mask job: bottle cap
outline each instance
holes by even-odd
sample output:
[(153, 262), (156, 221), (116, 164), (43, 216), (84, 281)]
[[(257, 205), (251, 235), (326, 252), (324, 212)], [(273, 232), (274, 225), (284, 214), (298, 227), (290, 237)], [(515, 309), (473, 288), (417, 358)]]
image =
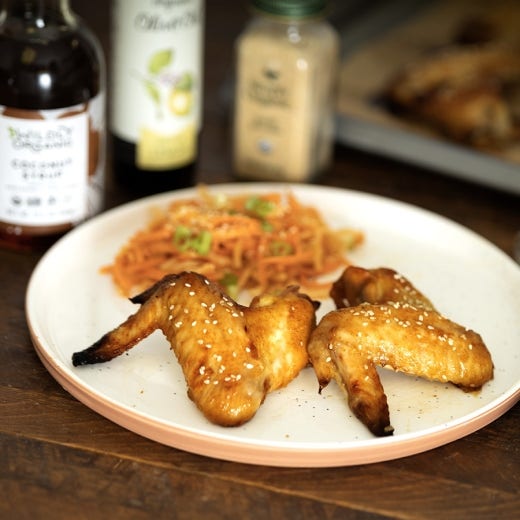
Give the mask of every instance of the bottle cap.
[(303, 18), (316, 15), (324, 11), (327, 4), (327, 0), (252, 0), (253, 7), (264, 12), (275, 15), (293, 18)]

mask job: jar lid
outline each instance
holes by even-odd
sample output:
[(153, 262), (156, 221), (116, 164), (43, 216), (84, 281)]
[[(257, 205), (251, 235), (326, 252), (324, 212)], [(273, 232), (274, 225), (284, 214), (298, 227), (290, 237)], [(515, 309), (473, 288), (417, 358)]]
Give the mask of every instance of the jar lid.
[(294, 18), (303, 18), (321, 13), (325, 9), (327, 2), (326, 0), (252, 0), (252, 5), (257, 9), (270, 14)]

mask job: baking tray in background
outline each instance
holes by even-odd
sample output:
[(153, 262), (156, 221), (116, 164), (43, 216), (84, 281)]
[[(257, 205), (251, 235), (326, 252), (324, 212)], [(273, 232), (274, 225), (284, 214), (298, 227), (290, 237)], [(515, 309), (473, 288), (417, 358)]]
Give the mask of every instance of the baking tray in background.
[(377, 99), (390, 78), (407, 63), (415, 60), (424, 53), (444, 45), (453, 40), (453, 36), (464, 20), (490, 9), (495, 13), (507, 3), (515, 5), (520, 20), (520, 2), (515, 3), (510, 0), (454, 0), (401, 0), (393, 2), (379, 2), (367, 9), (351, 12), (347, 18), (332, 20), (341, 32), (343, 53), (337, 109), (337, 140), (341, 143), (367, 151), (418, 165), (443, 174), (450, 175), (512, 193), (520, 194), (520, 143), (503, 152), (487, 153), (447, 140), (419, 125), (412, 124), (389, 113)]

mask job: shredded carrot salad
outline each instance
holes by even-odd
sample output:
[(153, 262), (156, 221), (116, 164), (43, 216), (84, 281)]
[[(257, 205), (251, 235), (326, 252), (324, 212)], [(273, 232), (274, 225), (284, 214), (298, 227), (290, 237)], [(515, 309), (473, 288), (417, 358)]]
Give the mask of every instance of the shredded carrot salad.
[(103, 267), (102, 271), (109, 274), (123, 295), (130, 296), (150, 286), (167, 274), (185, 271), (195, 271), (220, 284), (231, 296), (236, 297), (243, 289), (254, 293), (297, 285), (314, 298), (327, 297), (331, 283), (319, 279), (349, 264), (345, 254), (363, 241), (362, 233), (353, 229), (330, 229), (316, 208), (301, 204), (292, 193), (270, 193), (232, 195), (212, 194), (204, 187), (199, 187), (197, 197), (173, 201), (166, 210), (157, 214), (145, 229), (138, 231), (121, 249), (111, 265)]

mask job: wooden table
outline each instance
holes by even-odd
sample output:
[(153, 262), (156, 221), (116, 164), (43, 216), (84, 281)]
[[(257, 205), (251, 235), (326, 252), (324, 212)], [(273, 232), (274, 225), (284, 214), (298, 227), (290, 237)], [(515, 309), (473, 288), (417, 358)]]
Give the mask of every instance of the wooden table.
[[(520, 408), (518, 404), (492, 424), (469, 436), (425, 453), (383, 463), (326, 469), (288, 469), (256, 466), (215, 460), (169, 448), (136, 435), (99, 416), (65, 392), (45, 370), (31, 344), (24, 313), (24, 292), (30, 275), (41, 255), (0, 251), (1, 298), (0, 303), (0, 343), (2, 351), (0, 373), (0, 517), (5, 518), (206, 518), (338, 518), (437, 518), (450, 519), (519, 518), (520, 504)], [(332, 171), (318, 183), (369, 192), (421, 206), (469, 227), (511, 255), (514, 234), (520, 226), (520, 198), (338, 146)], [(249, 14), (240, 6), (226, 9), (223, 2), (208, 2), (205, 107), (205, 118), (198, 169), (199, 180), (209, 183), (230, 181), (229, 125), (225, 93), (222, 89), (231, 76), (232, 43)], [(108, 49), (108, 2), (73, 2), (100, 36)], [(114, 206), (130, 199), (109, 182), (107, 206)]]

